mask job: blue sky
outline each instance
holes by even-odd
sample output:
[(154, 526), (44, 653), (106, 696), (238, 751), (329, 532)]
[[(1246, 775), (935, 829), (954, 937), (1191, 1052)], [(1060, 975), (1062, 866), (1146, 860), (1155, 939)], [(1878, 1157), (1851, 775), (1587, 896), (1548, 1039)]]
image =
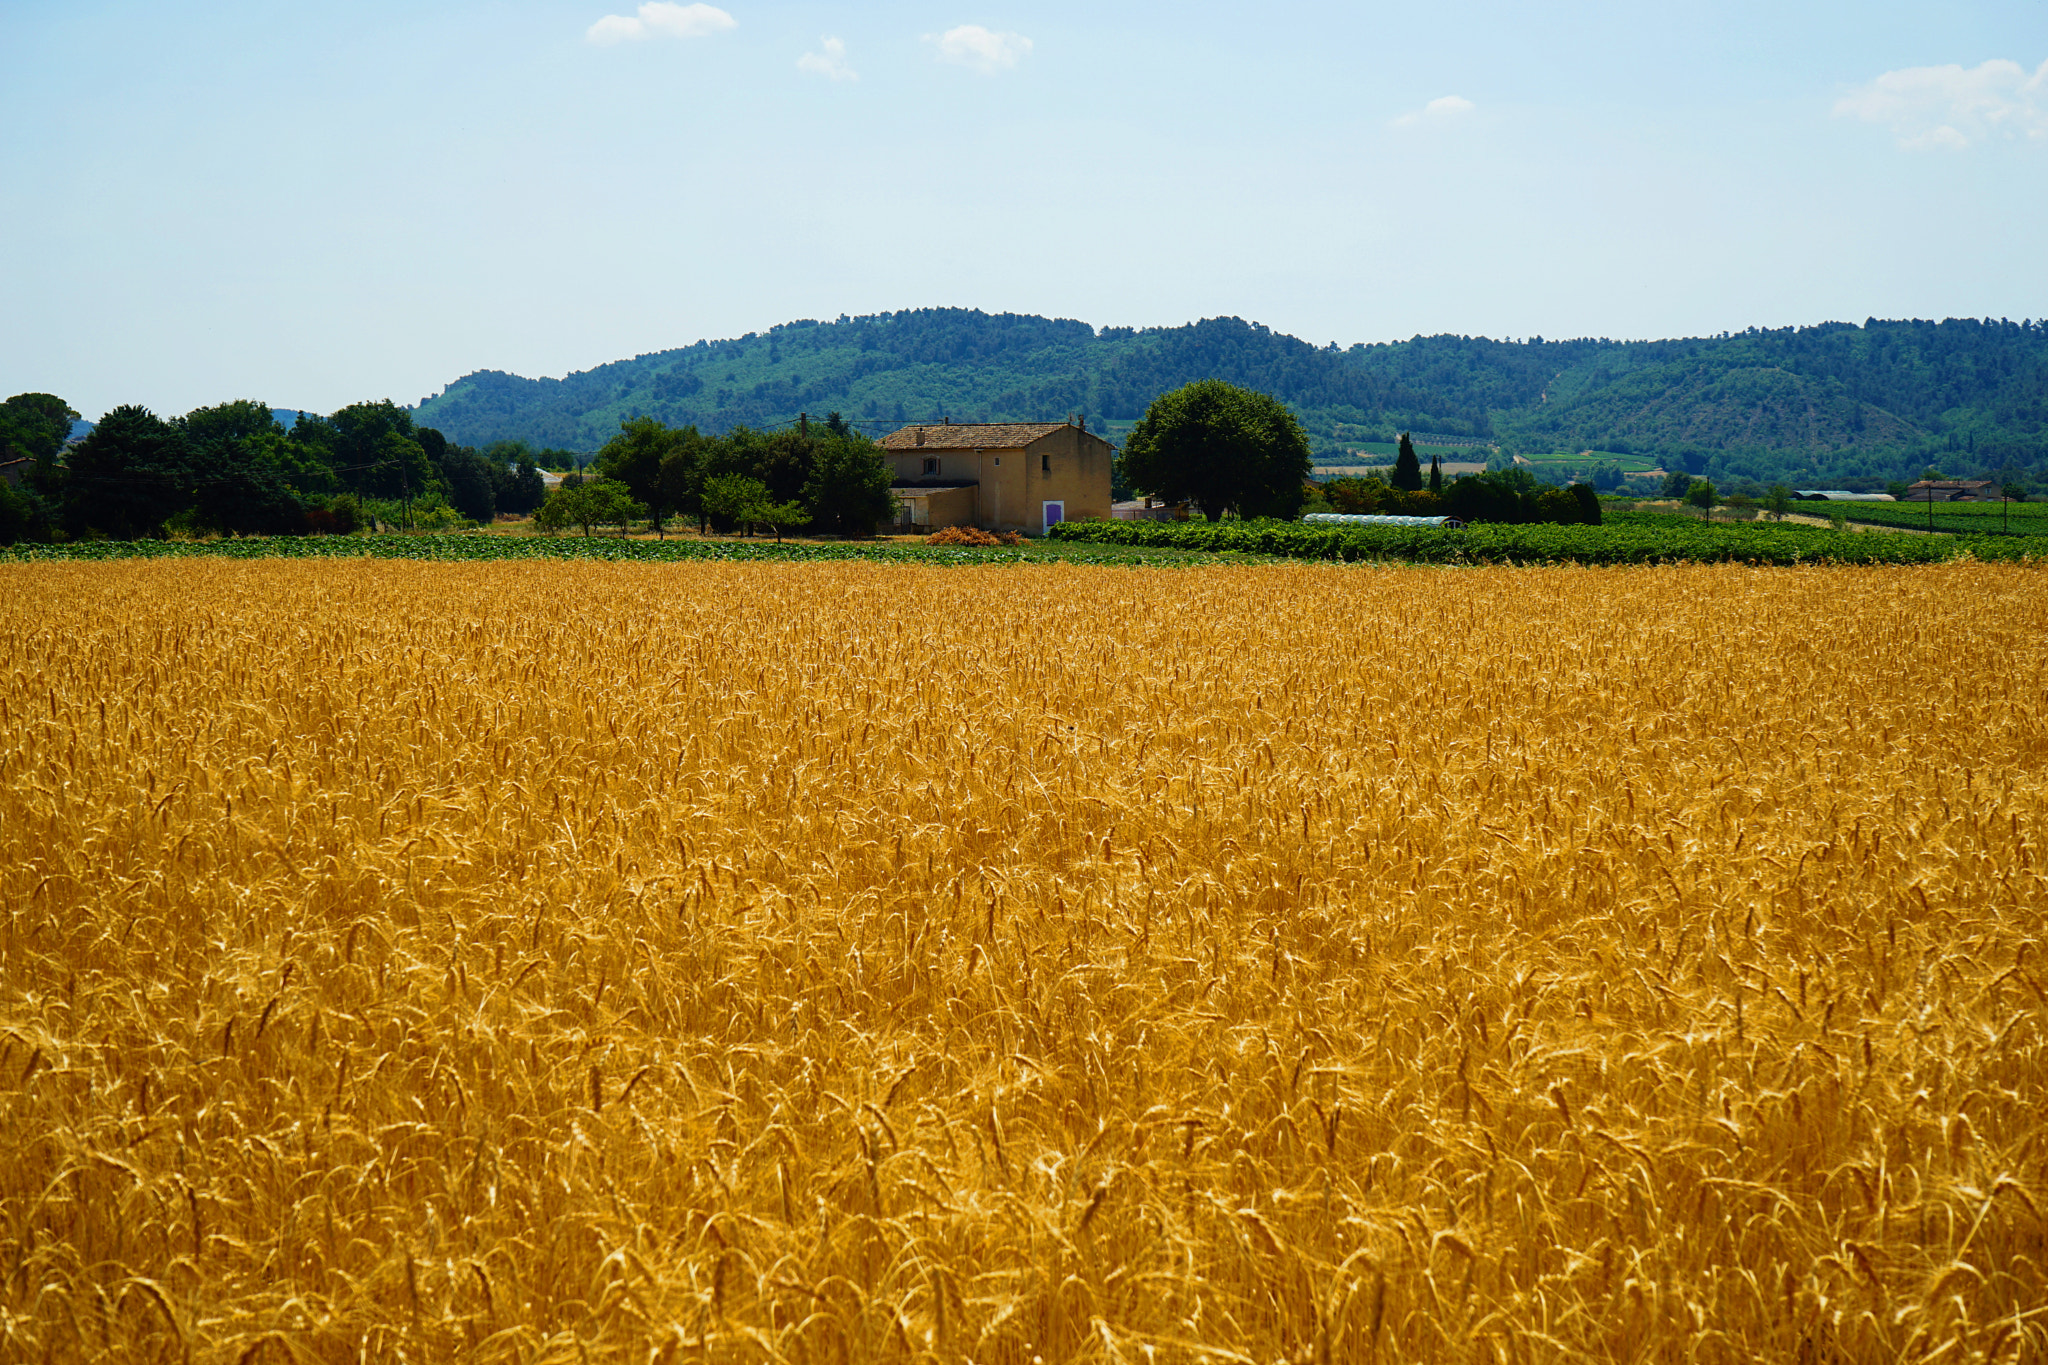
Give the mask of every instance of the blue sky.
[(2037, 0), (1593, 3), (1015, 3), (1005, 0), (680, 4), (356, 0), (325, 6), (232, 0), (0, 0), (0, 393), (55, 391), (92, 418), (123, 401), (171, 412), (238, 397), (326, 411), (368, 397), (414, 402), (476, 368), (550, 375), (789, 320), (925, 306), (983, 307), (1142, 327), (1231, 313), (1319, 342), (1385, 341), (1421, 333), (1652, 337), (1867, 317), (2048, 315), (2048, 6)]

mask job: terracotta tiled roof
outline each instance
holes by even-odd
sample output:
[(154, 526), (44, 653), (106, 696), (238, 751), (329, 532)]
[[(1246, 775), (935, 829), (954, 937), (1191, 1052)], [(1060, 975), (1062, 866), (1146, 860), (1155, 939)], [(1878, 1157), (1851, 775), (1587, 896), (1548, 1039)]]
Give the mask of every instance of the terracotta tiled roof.
[[(883, 438), (880, 444), (888, 450), (986, 450), (1019, 449), (1069, 424), (1063, 423), (998, 423), (976, 424), (953, 423), (936, 425), (907, 426)], [(920, 431), (924, 434), (921, 446), (917, 438)]]

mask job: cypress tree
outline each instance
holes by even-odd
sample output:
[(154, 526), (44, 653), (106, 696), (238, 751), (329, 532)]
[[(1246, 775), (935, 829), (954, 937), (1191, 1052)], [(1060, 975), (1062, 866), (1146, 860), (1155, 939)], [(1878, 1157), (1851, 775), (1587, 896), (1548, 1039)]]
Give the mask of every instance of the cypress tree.
[(1393, 470), (1392, 483), (1395, 488), (1407, 491), (1420, 491), (1424, 485), (1418, 458), (1414, 449), (1409, 433), (1403, 432), (1400, 436), (1396, 463)]
[(1438, 457), (1433, 453), (1428, 480), (1428, 490), (1433, 494), (1440, 494), (1442, 490), (1442, 475)]

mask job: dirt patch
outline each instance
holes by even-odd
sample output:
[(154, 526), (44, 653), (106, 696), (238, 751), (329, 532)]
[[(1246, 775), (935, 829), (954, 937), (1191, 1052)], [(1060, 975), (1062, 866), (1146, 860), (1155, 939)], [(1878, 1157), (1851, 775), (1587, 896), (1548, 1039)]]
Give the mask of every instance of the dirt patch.
[[(1912, 535), (1926, 535), (1930, 533), (1923, 528), (1903, 526), (1859, 523), (1851, 521), (1847, 523), (1845, 529), (1858, 532), (1900, 533)], [(1798, 513), (1787, 513), (1782, 520), (1790, 523), (1826, 527), (1833, 526), (1829, 518)]]

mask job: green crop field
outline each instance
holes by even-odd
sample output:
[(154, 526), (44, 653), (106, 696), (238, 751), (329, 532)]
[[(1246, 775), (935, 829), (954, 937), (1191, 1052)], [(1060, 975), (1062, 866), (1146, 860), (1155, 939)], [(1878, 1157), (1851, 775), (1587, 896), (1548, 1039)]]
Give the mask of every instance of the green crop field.
[(1557, 453), (1523, 456), (1532, 466), (1553, 465), (1582, 466), (1597, 464), (1616, 464), (1626, 473), (1642, 473), (1661, 467), (1657, 457), (1594, 450), (1582, 453)]
[(1166, 522), (1098, 521), (1062, 523), (1041, 541), (990, 549), (908, 543), (674, 539), (659, 541), (603, 536), (519, 537), (465, 533), (30, 544), (0, 550), (0, 562), (199, 558), (397, 559), (440, 562), (586, 560), (621, 562), (865, 562), (964, 566), (1053, 562), (1162, 567), (1294, 559), (1357, 562), (1400, 561), (1446, 565), (1577, 563), (1921, 564), (1959, 559), (2048, 561), (2048, 516), (2029, 516), (2026, 534), (1999, 535), (1879, 536), (1790, 523), (1707, 523), (1677, 512), (1609, 512), (1601, 526), (1480, 524), (1456, 531), (1411, 527), (1337, 527), (1278, 521)]
[(1423, 527), (1326, 526), (1274, 521), (1063, 523), (1050, 533), (1060, 541), (1188, 550), (1225, 550), (1337, 561), (1403, 561), (1442, 564), (1629, 564), (1731, 562), (1765, 565), (1820, 564), (1920, 564), (1970, 557), (1982, 560), (2048, 559), (2048, 537), (1928, 537), (1878, 536), (1806, 526), (1769, 523), (1707, 523), (1676, 513), (1616, 513), (1602, 525), (1477, 525), (1454, 531)]
[[(1491, 450), (1489, 444), (1461, 445), (1438, 445), (1414, 442), (1418, 455), (1436, 454), (1440, 459), (1484, 460)], [(1345, 451), (1362, 456), (1383, 457), (1390, 463), (1398, 454), (1398, 442), (1357, 441), (1345, 439), (1340, 442)]]
[(1839, 509), (1850, 523), (1925, 529), (1955, 534), (1978, 535), (2007, 533), (2031, 536), (2048, 535), (2048, 503), (1936, 503), (1931, 506), (1922, 502), (1866, 503), (1802, 502), (1794, 509), (1804, 515), (1829, 516)]

